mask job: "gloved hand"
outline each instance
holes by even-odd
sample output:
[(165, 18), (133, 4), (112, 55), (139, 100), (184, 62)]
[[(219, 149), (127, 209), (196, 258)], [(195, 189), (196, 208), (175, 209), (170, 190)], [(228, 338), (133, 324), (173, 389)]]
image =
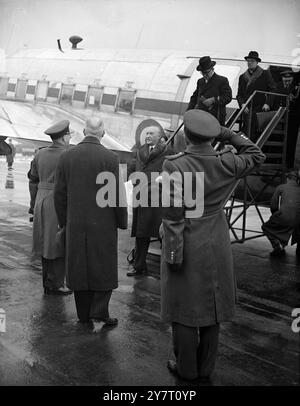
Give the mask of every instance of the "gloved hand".
[(215, 102), (215, 98), (213, 97), (209, 98), (208, 98), (202, 101), (202, 104), (206, 106), (207, 107), (211, 107)]
[(217, 137), (216, 138), (217, 141), (221, 141), (222, 142), (226, 141), (230, 141), (233, 136), (237, 134), (233, 131), (227, 128), (228, 127), (221, 126), (221, 132), (219, 136)]
[[(245, 107), (244, 112), (244, 114), (249, 114), (249, 108), (247, 107)], [(243, 108), (245, 104), (242, 104), (242, 108)]]

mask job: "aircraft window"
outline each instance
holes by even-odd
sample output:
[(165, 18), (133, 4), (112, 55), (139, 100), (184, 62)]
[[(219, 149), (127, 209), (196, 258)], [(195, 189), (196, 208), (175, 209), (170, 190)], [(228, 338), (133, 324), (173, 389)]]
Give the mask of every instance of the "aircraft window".
[(35, 96), (35, 100), (40, 101), (46, 101), (47, 97), (48, 90), (49, 86), (49, 81), (45, 80), (39, 80), (37, 83), (36, 91)]
[(0, 77), (0, 96), (6, 96), (7, 94), (9, 78), (7, 77)]
[(75, 88), (75, 84), (62, 84), (61, 90), (59, 103), (62, 104), (72, 104), (73, 95)]
[(119, 89), (119, 91), (116, 104), (115, 111), (120, 112), (124, 112), (132, 114), (133, 111), (135, 98), (136, 90)]
[(94, 86), (89, 85), (85, 104), (87, 108), (88, 107), (93, 107), (99, 109), (101, 104), (102, 98), (104, 91), (104, 87)]
[(20, 99), (25, 99), (27, 87), (28, 80), (21, 78), (23, 79), (18, 79), (17, 81), (15, 93), (15, 98)]

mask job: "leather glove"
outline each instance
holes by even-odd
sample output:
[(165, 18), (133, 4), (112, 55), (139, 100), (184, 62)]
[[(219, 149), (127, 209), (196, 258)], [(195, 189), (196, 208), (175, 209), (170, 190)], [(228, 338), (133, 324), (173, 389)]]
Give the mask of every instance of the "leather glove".
[(221, 126), (221, 132), (219, 136), (217, 137), (216, 138), (217, 141), (221, 141), (222, 142), (226, 141), (230, 141), (233, 136), (237, 134), (233, 131), (227, 128), (228, 127)]
[(268, 104), (264, 104), (262, 108), (262, 111), (270, 111), (270, 106)]
[(215, 102), (215, 98), (213, 97), (209, 98), (208, 98), (203, 101), (202, 100), (202, 104), (206, 106), (207, 107), (211, 107)]

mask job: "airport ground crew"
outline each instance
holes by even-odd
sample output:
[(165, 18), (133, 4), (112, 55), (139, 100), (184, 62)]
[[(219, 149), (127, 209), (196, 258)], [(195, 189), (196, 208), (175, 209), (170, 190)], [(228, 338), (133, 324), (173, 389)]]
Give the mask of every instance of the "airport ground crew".
[[(237, 179), (246, 176), (261, 165), (266, 158), (261, 150), (246, 137), (220, 126), (219, 122), (209, 113), (197, 110), (190, 110), (184, 114), (184, 129), (188, 144), (185, 151), (167, 158), (163, 165), (162, 185), (163, 205), (170, 199), (169, 206), (164, 208), (161, 231), (162, 239), (161, 272), (161, 314), (163, 320), (172, 324), (173, 347), (176, 361), (169, 360), (168, 365), (170, 371), (182, 378), (192, 380), (201, 378), (208, 379), (213, 372), (217, 353), (219, 330), (219, 323), (233, 319), (235, 303), (235, 289), (232, 254), (227, 221), (223, 209), (225, 202)], [(204, 174), (204, 181), (199, 182), (204, 194), (200, 204), (203, 213), (187, 202), (187, 193), (192, 191), (193, 198), (197, 200), (196, 173)], [(170, 193), (166, 188), (167, 176), (178, 173), (184, 180), (187, 173), (191, 174), (193, 182), (183, 181), (183, 185), (179, 184), (180, 177), (174, 181), (175, 185)], [(222, 142), (228, 142), (236, 149), (237, 153), (228, 147), (220, 152), (215, 151), (211, 143), (215, 137)]]
[(37, 193), (31, 193), (31, 208), (34, 207), (33, 212), (33, 243), (32, 252), (35, 257), (41, 257), (42, 262), (44, 294), (51, 294), (64, 295), (73, 293), (64, 286), (65, 276), (65, 254), (63, 250), (59, 249), (56, 242), (56, 236), (58, 229), (58, 220), (55, 212), (53, 196), (55, 175), (56, 166), (61, 155), (69, 145), (70, 137), (69, 120), (63, 120), (56, 123), (44, 132), (52, 138), (52, 144), (48, 147), (42, 148), (37, 151), (31, 164), (30, 172), (28, 174), (31, 191), (37, 191)]

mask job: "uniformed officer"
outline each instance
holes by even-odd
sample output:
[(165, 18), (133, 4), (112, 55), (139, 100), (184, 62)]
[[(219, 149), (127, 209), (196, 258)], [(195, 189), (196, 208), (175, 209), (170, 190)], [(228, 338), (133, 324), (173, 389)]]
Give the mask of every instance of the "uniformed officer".
[(51, 137), (53, 143), (48, 147), (39, 149), (36, 153), (31, 165), (30, 171), (28, 175), (30, 183), (30, 188), (33, 190), (37, 188), (36, 196), (31, 195), (34, 218), (33, 219), (33, 255), (41, 257), (42, 261), (43, 279), (44, 294), (51, 294), (64, 295), (73, 293), (64, 286), (65, 274), (65, 254), (57, 245), (56, 240), (56, 236), (58, 229), (58, 222), (54, 206), (53, 193), (56, 167), (60, 156), (67, 149), (71, 137), (68, 120), (63, 120), (56, 123), (47, 129), (45, 133)]
[[(300, 88), (299, 84), (295, 79), (295, 73), (289, 69), (285, 71), (281, 72), (282, 81), (277, 85), (277, 92), (289, 96), (289, 105), (288, 126), (287, 135), (286, 158), (286, 164), (288, 168), (293, 168), (295, 164), (295, 155), (297, 143), (299, 126), (300, 124)], [(281, 98), (277, 97), (276, 100), (275, 110), (281, 105), (285, 106), (286, 103), (285, 98)]]
[[(249, 174), (263, 163), (265, 156), (257, 146), (245, 136), (220, 126), (216, 118), (204, 111), (190, 110), (184, 114), (184, 130), (188, 145), (184, 152), (168, 157), (163, 163), (163, 206), (170, 198), (170, 204), (165, 208), (161, 227), (162, 245), (161, 268), (161, 314), (164, 321), (172, 323), (173, 344), (176, 361), (168, 361), (168, 369), (182, 378), (190, 380), (210, 377), (213, 371), (217, 354), (219, 327), (220, 322), (229, 320), (234, 316), (235, 290), (232, 255), (227, 221), (223, 209), (225, 202), (237, 179)], [(215, 137), (220, 141), (230, 143), (238, 153), (233, 153), (233, 148), (226, 147), (222, 152), (216, 152), (212, 146), (212, 141)], [(174, 178), (174, 188), (166, 188), (167, 180), (173, 173), (179, 175)], [(194, 208), (187, 198), (191, 191), (196, 203)], [(199, 191), (204, 190), (204, 194), (197, 196), (197, 183), (200, 179)]]

